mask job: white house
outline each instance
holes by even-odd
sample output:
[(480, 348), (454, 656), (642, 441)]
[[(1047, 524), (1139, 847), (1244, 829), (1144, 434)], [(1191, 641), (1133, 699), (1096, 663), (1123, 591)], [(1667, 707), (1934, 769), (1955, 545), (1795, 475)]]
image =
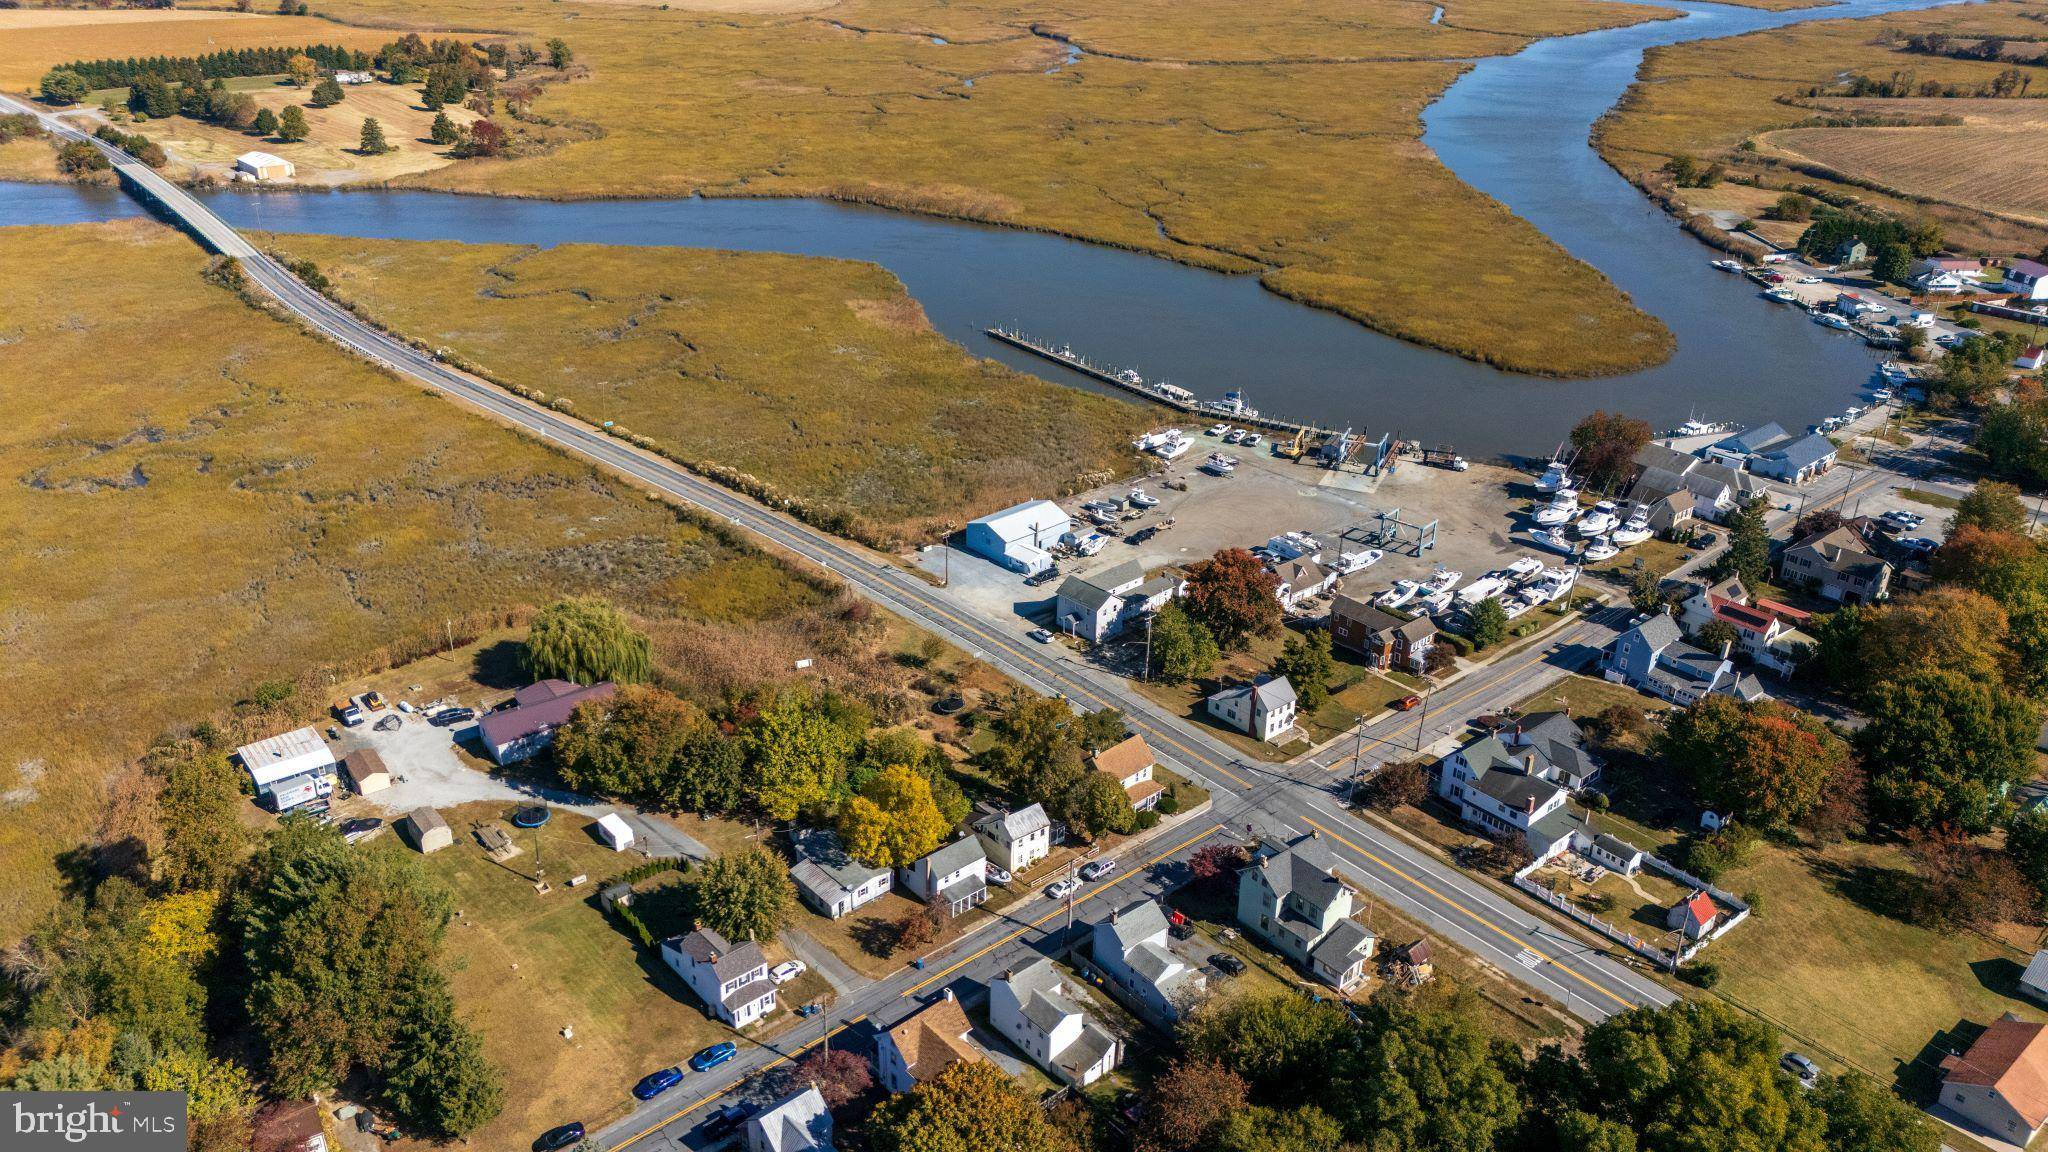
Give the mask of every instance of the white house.
[(1285, 609), (1294, 609), (1335, 586), (1339, 578), (1339, 574), (1306, 557), (1282, 561), (1272, 569), (1279, 579), (1276, 595)]
[(372, 83), (376, 78), (373, 72), (365, 70), (338, 70), (332, 74), (337, 83), (345, 85), (360, 85)]
[(2005, 268), (2003, 276), (2003, 289), (2014, 294), (2019, 299), (2030, 301), (2048, 300), (2048, 267), (2036, 261), (2023, 259), (2014, 261)]
[(1116, 780), (1136, 810), (1143, 811), (1155, 808), (1166, 788), (1154, 779), (1156, 757), (1141, 735), (1133, 735), (1111, 747), (1094, 753), (1090, 760), (1091, 769), (1105, 774)]
[(296, 171), (292, 163), (275, 155), (259, 151), (252, 151), (238, 156), (235, 162), (236, 175), (263, 182), (292, 179)]
[(2041, 369), (2048, 360), (2048, 346), (2033, 345), (2026, 348), (2014, 361), (2014, 367), (2022, 371), (2033, 371)]
[(315, 799), (332, 795), (338, 763), (332, 751), (313, 727), (305, 727), (252, 743), (237, 749), (236, 756), (251, 776), (259, 800), (268, 800), (275, 811), (283, 812)]
[(963, 533), (966, 549), (1013, 570), (1033, 576), (1053, 565), (1049, 549), (1074, 527), (1070, 516), (1056, 504), (1043, 499), (1025, 502), (970, 522)]
[(2048, 1003), (2048, 949), (2043, 949), (2036, 952), (2021, 975), (2018, 983), (2021, 991), (2038, 1002)]
[(1720, 918), (1720, 911), (1710, 896), (1704, 890), (1695, 890), (1667, 911), (1666, 926), (1682, 933), (1688, 940), (1698, 940), (1708, 935)]
[(990, 982), (988, 1008), (992, 1026), (1034, 1063), (1065, 1084), (1086, 1088), (1115, 1067), (1120, 1057), (1120, 1041), (1079, 1008), (1050, 959), (1041, 957), (1021, 967), (1006, 971)]
[(751, 941), (735, 946), (711, 929), (700, 927), (685, 935), (669, 938), (661, 943), (660, 955), (705, 1004), (713, 1016), (734, 1027), (743, 1027), (766, 1016), (776, 1008), (776, 993), (765, 956), (758, 943)]
[(1034, 803), (1022, 809), (995, 813), (977, 822), (973, 827), (990, 862), (1013, 875), (1020, 875), (1050, 854), (1051, 823), (1041, 804)]
[(986, 1060), (987, 1054), (971, 1036), (973, 1029), (950, 986), (934, 1001), (878, 1036), (876, 1047), (877, 1076), (886, 1092), (902, 1093), (930, 1080), (953, 1064)]
[(888, 892), (891, 887), (891, 872), (886, 868), (872, 867), (852, 858), (845, 850), (839, 835), (830, 829), (804, 829), (791, 832), (790, 840), (795, 861), (791, 869), (791, 876), (801, 898), (816, 911), (834, 920), (842, 917)]
[(2048, 1122), (2048, 1041), (2042, 1037), (2048, 1026), (2009, 1013), (1989, 1026), (1964, 1054), (1945, 1056), (1941, 1062), (1943, 1080), (1938, 1103), (1962, 1121), (2008, 1145), (2026, 1147)]
[(745, 1125), (745, 1146), (748, 1152), (833, 1152), (833, 1118), (816, 1084), (808, 1084), (803, 1089), (767, 1105), (748, 1119)]
[(622, 852), (636, 841), (634, 831), (615, 811), (599, 818), (595, 826), (599, 835), (614, 852)]
[(1439, 794), (1459, 811), (1463, 820), (1492, 834), (1521, 836), (1535, 860), (1547, 860), (1569, 849), (1581, 826), (1567, 809), (1568, 790), (1559, 780), (1562, 770), (1550, 759), (1547, 746), (1533, 743), (1510, 749), (1497, 733), (1453, 751), (1441, 760), (1437, 785)]
[(1104, 974), (1112, 991), (1152, 1018), (1171, 1022), (1195, 1004), (1207, 990), (1206, 978), (1195, 963), (1174, 952), (1167, 918), (1160, 904), (1148, 898), (1113, 911), (1108, 919), (1093, 924), (1091, 942), (1093, 962)]
[(1366, 978), (1365, 966), (1377, 949), (1377, 937), (1351, 917), (1352, 892), (1337, 874), (1335, 857), (1314, 832), (1285, 845), (1264, 841), (1254, 853), (1253, 862), (1240, 871), (1236, 915), (1239, 923), (1325, 983), (1347, 993)]
[(987, 857), (978, 836), (964, 836), (899, 869), (899, 881), (904, 889), (924, 902), (944, 907), (950, 915), (958, 915), (984, 902), (987, 898)]
[(1574, 842), (1574, 850), (1588, 860), (1625, 877), (1633, 877), (1642, 869), (1644, 854), (1640, 849), (1609, 834), (1603, 833)]
[(1134, 560), (1127, 560), (1108, 569), (1088, 576), (1071, 576), (1062, 582), (1056, 594), (1054, 619), (1059, 630), (1096, 642), (1111, 638), (1121, 631), (1127, 620), (1133, 616), (1129, 595), (1145, 582), (1143, 566)]
[(1271, 741), (1292, 729), (1297, 713), (1297, 698), (1288, 680), (1283, 676), (1262, 679), (1255, 683), (1221, 690), (1207, 698), (1207, 709), (1210, 715), (1262, 741)]
[(1681, 705), (1689, 705), (1711, 693), (1726, 693), (1747, 701), (1768, 698), (1755, 676), (1738, 675), (1726, 654), (1709, 652), (1682, 641), (1678, 624), (1668, 614), (1658, 613), (1642, 619), (1610, 647), (1605, 658), (1604, 678)]
[(1818, 643), (1797, 627), (1811, 618), (1809, 613), (1770, 600), (1752, 598), (1737, 577), (1730, 576), (1719, 582), (1701, 586), (1680, 605), (1679, 620), (1685, 630), (1696, 633), (1718, 620), (1736, 629), (1741, 653), (1762, 667), (1788, 676)]

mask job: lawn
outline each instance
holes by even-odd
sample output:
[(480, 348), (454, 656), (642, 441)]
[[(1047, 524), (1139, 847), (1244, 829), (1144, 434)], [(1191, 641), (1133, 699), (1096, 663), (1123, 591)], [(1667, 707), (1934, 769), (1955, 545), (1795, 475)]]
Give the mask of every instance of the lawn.
[(1571, 673), (1564, 678), (1517, 703), (1515, 708), (1523, 713), (1563, 710), (1573, 717), (1584, 718), (1595, 716), (1616, 705), (1639, 708), (1649, 712), (1663, 711), (1671, 708), (1668, 702), (1603, 679)]
[[(1420, 113), (1475, 57), (1515, 52), (1534, 37), (1670, 17), (1655, 6), (1579, 0), (1450, 0), (1439, 24), (1424, 3), (1361, 7), (1308, 0), (1259, 7), (1118, 0), (1076, 8), (1011, 0), (848, 0), (818, 14), (703, 12), (636, 4), (517, 4), (504, 0), (452, 0), (426, 7), (400, 0), (336, 0), (320, 10), (338, 21), (395, 28), (492, 28), (535, 43), (563, 36), (590, 75), (546, 88), (534, 114), (594, 130), (537, 156), (450, 165), (400, 182), (470, 192), (536, 196), (814, 196), (1059, 233), (1261, 278), (1269, 288), (1407, 339), (1527, 372), (1576, 375), (1622, 372), (1666, 359), (1674, 342), (1667, 330), (1600, 275), (1493, 201), (1459, 182), (1420, 142)], [(1490, 305), (1507, 291), (1524, 306), (1508, 311)], [(1091, 54), (1069, 63), (1068, 42)]]
[(933, 330), (894, 276), (872, 264), (764, 253), (579, 245), (551, 248), (290, 236), (265, 241), (318, 263), (342, 297), (388, 326), (523, 391), (569, 402), (583, 419), (629, 430), (678, 461), (795, 499), (814, 522), (880, 543), (924, 539), (1026, 498), (1066, 493), (1133, 469), (1128, 441), (1155, 417), (1139, 406), (1050, 383), (971, 356)]
[(1956, 498), (1945, 494), (1907, 486), (1901, 486), (1894, 489), (1895, 493), (1902, 498), (1917, 503), (1935, 508), (1952, 510), (1958, 507), (1961, 502)]
[[(0, 867), (13, 880), (0, 900), (0, 939), (10, 939), (55, 896), (52, 858), (86, 831), (99, 808), (98, 782), (164, 732), (212, 719), (233, 743), (316, 717), (332, 680), (346, 680), (522, 621), (525, 610), (567, 593), (601, 592), (645, 618), (663, 659), (718, 686), (786, 676), (795, 653), (841, 668), (818, 640), (842, 631), (828, 590), (712, 527), (373, 369), (201, 279), (207, 258), (184, 235), (142, 219), (114, 224), (0, 229), (0, 404), (13, 416), (0, 436), (8, 483), (0, 488), (8, 658), (0, 677), (0, 787), (15, 807), (0, 825)], [(274, 715), (234, 714), (231, 705), (273, 679), (297, 685), (297, 695)]]

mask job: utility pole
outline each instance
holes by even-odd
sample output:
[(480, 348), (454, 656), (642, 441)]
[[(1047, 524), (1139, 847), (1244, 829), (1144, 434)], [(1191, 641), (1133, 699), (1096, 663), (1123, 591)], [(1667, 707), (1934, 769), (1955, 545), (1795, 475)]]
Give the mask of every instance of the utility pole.
[(1421, 752), (1423, 732), (1426, 727), (1430, 702), (1433, 695), (1434, 684), (1426, 688), (1416, 729), (1415, 752), (1419, 756)]
[(1152, 637), (1154, 616), (1148, 614), (1145, 619), (1146, 631), (1146, 641), (1144, 659), (1144, 670), (1142, 679), (1148, 683), (1150, 679), (1149, 668), (1152, 645)]

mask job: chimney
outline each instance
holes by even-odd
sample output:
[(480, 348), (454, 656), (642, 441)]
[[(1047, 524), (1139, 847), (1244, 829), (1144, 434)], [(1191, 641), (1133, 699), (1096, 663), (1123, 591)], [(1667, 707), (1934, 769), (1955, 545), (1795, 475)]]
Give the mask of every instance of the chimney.
[(1525, 754), (1524, 764), (1526, 774), (1534, 776), (1536, 772), (1535, 763), (1536, 758), (1533, 751)]
[(1726, 641), (1724, 640), (1720, 647), (1720, 658), (1725, 660), (1729, 659), (1732, 648), (1732, 641)]
[(1112, 924), (1117, 924), (1119, 921), (1121, 909), (1113, 909), (1109, 919)]
[(956, 996), (953, 989), (950, 985), (942, 991), (942, 998), (944, 1001), (951, 1002), (956, 1000)]

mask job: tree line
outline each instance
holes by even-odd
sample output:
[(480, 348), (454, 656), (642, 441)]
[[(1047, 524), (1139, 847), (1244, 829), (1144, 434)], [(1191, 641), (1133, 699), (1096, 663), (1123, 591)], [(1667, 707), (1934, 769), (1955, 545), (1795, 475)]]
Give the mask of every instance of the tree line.
[(288, 71), (288, 62), (295, 56), (307, 56), (325, 70), (364, 70), (372, 66), (371, 54), (337, 45), (314, 44), (297, 47), (252, 48), (224, 50), (195, 56), (160, 56), (76, 61), (58, 66), (54, 71), (68, 73), (85, 82), (87, 91), (128, 87), (144, 76), (155, 76), (168, 82), (190, 86), (203, 86), (208, 80), (283, 74)]

